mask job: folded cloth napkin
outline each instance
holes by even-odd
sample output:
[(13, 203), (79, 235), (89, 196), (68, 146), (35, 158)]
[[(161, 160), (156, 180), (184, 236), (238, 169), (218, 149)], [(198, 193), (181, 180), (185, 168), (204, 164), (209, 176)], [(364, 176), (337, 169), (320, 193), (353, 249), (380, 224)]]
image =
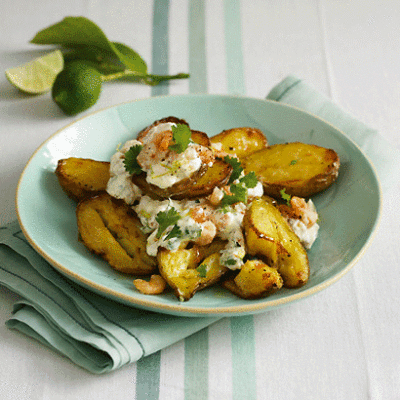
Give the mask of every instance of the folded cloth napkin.
[[(73, 283), (50, 266), (26, 241), (17, 222), (0, 228), (0, 283), (23, 297), (15, 304), (12, 316), (7, 322), (8, 326), (35, 338), (71, 359), (75, 363), (94, 373), (105, 373), (119, 368), (168, 346), (210, 325), (220, 318), (214, 317), (195, 318), (170, 316), (142, 310), (120, 304), (91, 292)], [(288, 77), (272, 89), (267, 98), (289, 104), (310, 112), (323, 118), (339, 128), (355, 141), (366, 153), (376, 165), (382, 182), (388, 187), (392, 182), (391, 171), (400, 171), (400, 157), (377, 133), (346, 113), (301, 80), (294, 77)]]

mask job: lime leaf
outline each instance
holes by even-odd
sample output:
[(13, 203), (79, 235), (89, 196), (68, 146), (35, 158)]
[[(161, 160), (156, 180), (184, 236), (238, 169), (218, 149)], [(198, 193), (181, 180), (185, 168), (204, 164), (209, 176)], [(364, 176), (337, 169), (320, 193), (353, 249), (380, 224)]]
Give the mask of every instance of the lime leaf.
[(59, 22), (48, 27), (38, 32), (31, 41), (31, 43), (38, 44), (57, 44), (66, 47), (74, 48), (84, 46), (93, 46), (115, 54), (118, 59), (128, 68), (134, 71), (145, 73), (147, 70), (147, 66), (144, 60), (135, 52), (127, 46), (119, 43), (110, 42), (102, 30), (93, 22), (87, 18), (83, 17), (70, 17), (65, 18)]
[(8, 69), (5, 72), (6, 77), (13, 86), (26, 93), (35, 94), (45, 93), (51, 89), (57, 75), (64, 68), (64, 61), (62, 53), (59, 49), (52, 52), (44, 56), (37, 58), (32, 61), (17, 67)]

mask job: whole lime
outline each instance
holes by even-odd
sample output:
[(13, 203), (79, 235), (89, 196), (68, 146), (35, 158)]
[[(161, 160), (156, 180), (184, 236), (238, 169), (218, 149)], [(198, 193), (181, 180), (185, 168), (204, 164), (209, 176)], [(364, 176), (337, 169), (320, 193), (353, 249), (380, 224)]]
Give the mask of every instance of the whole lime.
[(65, 67), (57, 76), (52, 88), (52, 97), (59, 107), (68, 115), (75, 115), (93, 106), (97, 101), (100, 95), (102, 83), (102, 74), (96, 69), (83, 61), (78, 60), (68, 63)]

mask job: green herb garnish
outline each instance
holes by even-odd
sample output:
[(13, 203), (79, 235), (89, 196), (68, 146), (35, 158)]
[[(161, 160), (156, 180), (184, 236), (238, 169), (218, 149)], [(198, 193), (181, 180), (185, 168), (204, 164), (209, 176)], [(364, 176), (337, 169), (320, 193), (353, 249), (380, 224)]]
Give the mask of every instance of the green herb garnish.
[(244, 177), (240, 178), (240, 182), (246, 184), (244, 185), (248, 188), (253, 188), (257, 185), (258, 181), (254, 171), (251, 171), (251, 172), (245, 175)]
[[(63, 46), (64, 68), (57, 76), (52, 87), (52, 96), (57, 105), (68, 115), (74, 115), (88, 109), (96, 103), (101, 91), (102, 83), (118, 79), (130, 80), (136, 83), (140, 82), (150, 85), (156, 85), (163, 81), (173, 79), (183, 79), (188, 78), (189, 74), (181, 73), (174, 75), (163, 75), (149, 74), (146, 63), (138, 53), (125, 44), (110, 41), (101, 29), (95, 23), (88, 19), (80, 16), (76, 17), (68, 16), (60, 21), (38, 32), (30, 42), (41, 45), (58, 45)], [(29, 78), (33, 81), (40, 79), (40, 75), (33, 75)], [(79, 62), (78, 66), (74, 63)]]
[(176, 126), (172, 126), (173, 140), (174, 143), (169, 146), (169, 148), (177, 153), (181, 153), (185, 151), (187, 148), (191, 140), (191, 131), (189, 127), (187, 125), (183, 124), (177, 124)]
[(125, 154), (124, 165), (127, 172), (131, 174), (138, 175), (143, 171), (137, 161), (137, 157), (141, 150), (143, 146), (141, 145), (133, 145)]
[(280, 192), (282, 199), (286, 201), (287, 205), (290, 205), (291, 197), (291, 195), (286, 193), (286, 190), (284, 189), (283, 188)]
[(199, 265), (196, 269), (196, 270), (201, 278), (205, 278), (207, 275), (207, 266), (206, 264), (203, 264)]
[(181, 217), (180, 215), (174, 207), (172, 207), (164, 211), (160, 211), (157, 215), (155, 219), (159, 226), (156, 236), (159, 239), (167, 228), (172, 225), (175, 225), (176, 223)]
[(166, 237), (165, 239), (168, 240), (174, 238), (180, 237), (182, 234), (182, 232), (179, 226), (178, 225), (174, 225), (174, 226), (170, 232)]
[(232, 166), (233, 170), (229, 180), (228, 183), (229, 184), (233, 182), (240, 177), (241, 173), (242, 173), (243, 169), (239, 160), (235, 157), (225, 156), (224, 159), (224, 161), (228, 163)]
[(238, 202), (246, 202), (247, 196), (247, 190), (243, 185), (239, 184), (231, 184), (230, 189), (231, 195), (225, 194), (220, 203), (221, 208), (222, 207), (234, 204)]
[(299, 160), (295, 160), (295, 159), (291, 161), (290, 164), (291, 165), (295, 165), (298, 161)]

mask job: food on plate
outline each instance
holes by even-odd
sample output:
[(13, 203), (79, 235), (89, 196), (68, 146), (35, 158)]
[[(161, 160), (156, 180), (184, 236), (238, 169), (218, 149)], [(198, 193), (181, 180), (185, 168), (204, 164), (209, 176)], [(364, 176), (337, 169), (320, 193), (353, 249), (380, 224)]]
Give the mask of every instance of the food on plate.
[(99, 195), (84, 199), (78, 203), (76, 212), (78, 229), (80, 238), (88, 249), (104, 258), (113, 268), (121, 272), (139, 275), (147, 275), (156, 271), (157, 269), (156, 259), (148, 255), (146, 251), (146, 235), (142, 232), (139, 220), (134, 214), (128, 205), (123, 202), (115, 200), (105, 192)]
[(105, 190), (110, 176), (110, 163), (108, 162), (96, 161), (91, 159), (87, 159), (71, 157), (71, 158), (59, 160), (55, 172), (61, 187), (71, 199), (78, 201), (86, 197), (89, 197)]
[(276, 144), (262, 149), (249, 155), (244, 159), (243, 164), (245, 171), (254, 171), (260, 181), (263, 183), (265, 194), (275, 197), (279, 197), (281, 190), (285, 190), (287, 194), (300, 197), (309, 197), (329, 187), (337, 179), (340, 162), (337, 154), (334, 150), (310, 144), (294, 142), (292, 143)]
[(223, 286), (240, 297), (247, 299), (255, 299), (269, 295), (283, 287), (283, 280), (277, 269), (268, 265), (260, 260), (247, 260), (239, 272), (235, 277), (231, 277), (223, 282)]
[[(180, 301), (188, 301), (196, 292), (219, 282), (232, 293), (245, 299), (256, 299), (270, 295), (283, 287), (296, 288), (308, 283), (310, 272), (307, 250), (312, 246), (318, 235), (318, 213), (312, 201), (294, 193), (315, 193), (326, 188), (334, 182), (338, 174), (339, 158), (333, 150), (301, 143), (290, 143), (270, 146), (260, 130), (248, 127), (228, 129), (209, 139), (206, 133), (193, 130), (186, 121), (175, 117), (168, 117), (156, 121), (139, 132), (136, 139), (131, 139), (117, 148), (109, 163), (84, 159), (72, 159), (60, 160), (56, 173), (63, 188), (69, 196), (79, 202), (77, 208), (78, 232), (83, 243), (93, 252), (103, 257), (118, 271), (135, 275), (147, 275), (150, 279), (133, 279), (134, 287), (143, 294), (158, 295), (170, 288)], [(268, 170), (273, 177), (280, 176), (286, 178), (267, 181)], [(297, 179), (300, 169), (304, 170), (302, 179)]]
[(184, 301), (189, 300), (196, 292), (217, 282), (229, 269), (220, 263), (220, 252), (215, 252), (202, 260), (199, 251), (195, 246), (189, 249), (179, 249), (176, 251), (169, 251), (165, 249), (160, 250), (157, 257), (160, 273), (165, 280), (174, 291), (179, 300)]
[(247, 155), (261, 149), (265, 148), (268, 144), (266, 137), (259, 129), (248, 127), (240, 127), (222, 131), (222, 132), (214, 136), (210, 140), (212, 145), (217, 154), (222, 153), (222, 156), (228, 155), (237, 157), (241, 161)]
[(247, 250), (250, 255), (255, 255), (259, 256), (263, 259), (272, 267), (276, 268), (282, 277), (285, 287), (299, 287), (303, 285), (308, 281), (309, 275), (309, 265), (307, 253), (300, 240), (280, 212), (278, 208), (271, 203), (260, 198), (253, 201), (249, 208), (244, 222)]

